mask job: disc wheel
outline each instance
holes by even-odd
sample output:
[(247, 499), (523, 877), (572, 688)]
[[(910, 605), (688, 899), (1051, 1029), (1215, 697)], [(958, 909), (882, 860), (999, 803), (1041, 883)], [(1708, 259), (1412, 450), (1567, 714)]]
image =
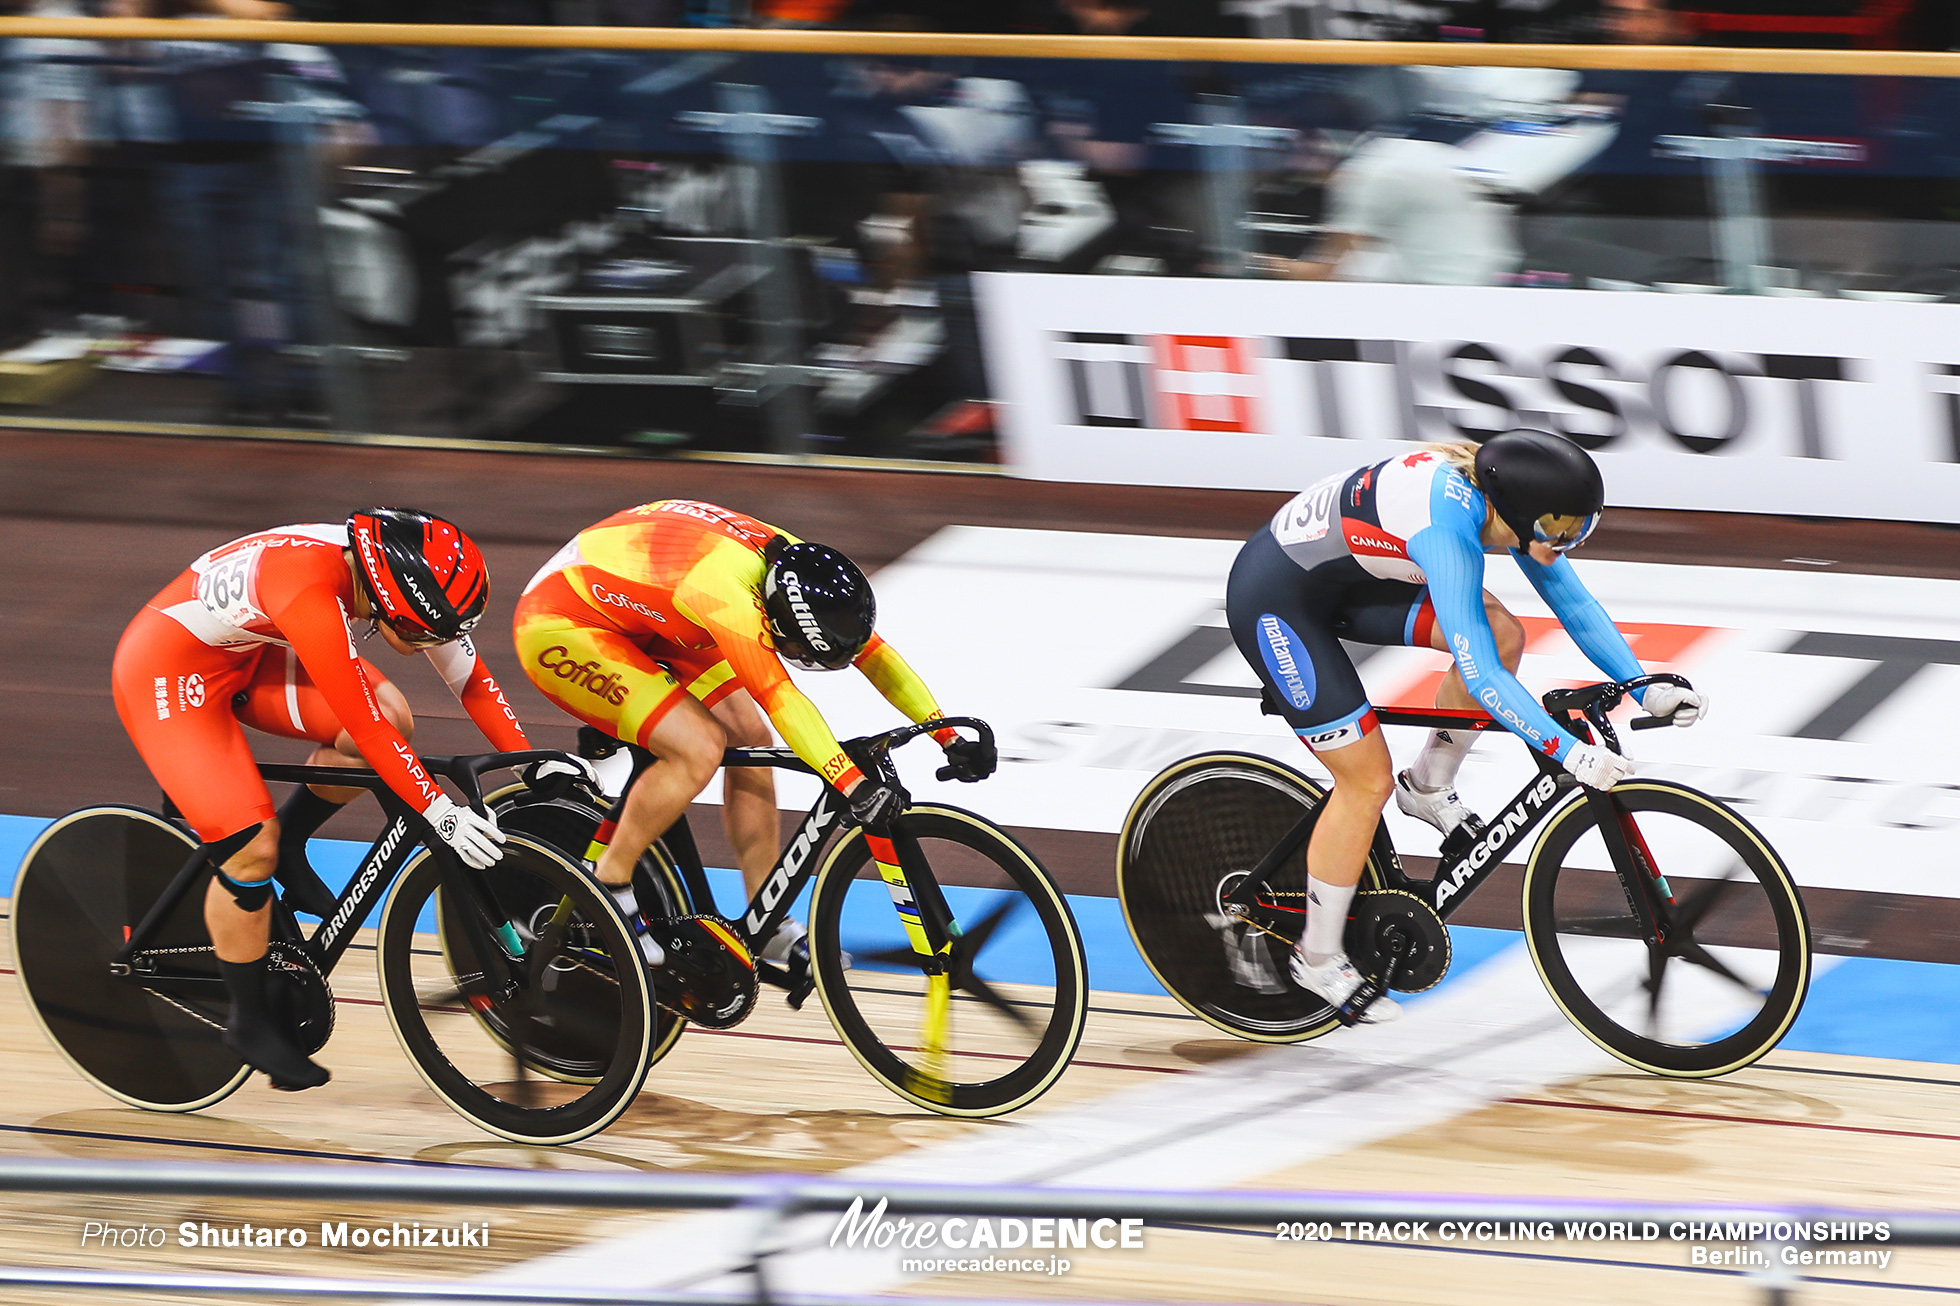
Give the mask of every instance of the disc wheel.
[[(1807, 917), (1796, 886), (1777, 854), (1753, 827), (1715, 799), (1679, 784), (1635, 779), (1611, 790), (1643, 883), (1627, 887), (1613, 868), (1592, 802), (1572, 802), (1553, 814), (1528, 863), (1524, 887), (1527, 944), (1543, 981), (1562, 1010), (1591, 1040), (1631, 1065), (1660, 1075), (1691, 1078), (1719, 1076), (1749, 1065), (1774, 1048), (1797, 1018), (1812, 971)], [(1659, 939), (1649, 935), (1635, 909), (1635, 895), (1646, 898), (1662, 925)]]
[[(1278, 868), (1245, 915), (1228, 910), (1224, 899), (1326, 794), (1319, 786), (1286, 766), (1253, 754), (1215, 753), (1176, 762), (1148, 783), (1130, 810), (1118, 846), (1117, 887), (1124, 918), (1140, 954), (1166, 990), (1195, 1015), (1224, 1030), (1254, 1041), (1288, 1043), (1311, 1039), (1339, 1027), (1333, 1008), (1317, 996), (1290, 983), (1287, 958), (1305, 924), (1306, 849), (1298, 849)], [(1379, 891), (1385, 879), (1372, 849), (1359, 887)]]
[[(555, 799), (538, 799), (525, 785), (515, 784), (491, 794), (485, 801), (503, 829), (529, 835), (563, 853), (571, 862), (580, 863), (604, 816), (596, 805), (578, 793)], [(654, 844), (635, 867), (634, 882), (637, 899), (649, 916), (681, 917), (692, 912), (681, 877), (662, 845)], [(567, 1045), (547, 1029), (536, 1029), (522, 1051), (531, 1070), (568, 1083), (595, 1083), (602, 1070), (582, 1048)], [(540, 909), (549, 910), (556, 900), (530, 899), (543, 885), (527, 876), (505, 874), (501, 863), (485, 872), (498, 896), (512, 911), (533, 914)], [(656, 1004), (649, 1065), (658, 1061), (670, 1051), (686, 1027), (686, 1020)], [(496, 1008), (473, 1009), (489, 1035), (508, 1050), (517, 1051)], [(460, 922), (453, 910), (446, 910), (438, 917), (438, 935), (446, 949)]]
[(128, 936), (199, 846), (195, 837), (153, 813), (134, 807), (108, 806), (80, 810), (55, 821), (30, 847), (15, 881), (12, 928), (16, 963), (29, 1008), (50, 1040), (75, 1069), (104, 1092), (126, 1103), (151, 1110), (181, 1112), (212, 1105), (239, 1088), (250, 1071), (222, 1042), (229, 1001), (203, 921), (204, 885), (196, 886), (164, 922), (149, 954), (156, 963), (151, 975), (113, 976), (109, 966)]
[(927, 874), (906, 867), (911, 899), (920, 913), (950, 912), (952, 944), (943, 975), (928, 975), (913, 947), (895, 899), (904, 893), (883, 883), (862, 829), (853, 829), (835, 844), (819, 872), (810, 913), (812, 959), (821, 1001), (847, 1046), (873, 1076), (905, 1100), (940, 1114), (970, 1117), (998, 1116), (1024, 1105), (1047, 1090), (1063, 1072), (1081, 1038), (1088, 1006), (1084, 948), (1068, 902), (1030, 852), (984, 819), (958, 808), (920, 804), (898, 819), (898, 841), (911, 840)]
[[(474, 893), (425, 848), (405, 868), (382, 916), (378, 946), (383, 1002), (402, 1045), (424, 1081), (456, 1112), (490, 1132), (516, 1141), (547, 1144), (576, 1141), (602, 1129), (627, 1108), (645, 1078), (651, 1042), (653, 1002), (637, 944), (611, 900), (582, 869), (551, 847), (518, 833), (508, 837), (495, 884), (481, 879), (496, 907), (486, 914)], [(592, 1072), (578, 1081), (540, 1080), (531, 1068), (546, 1047)], [(437, 921), (449, 921), (449, 933), (438, 939)]]

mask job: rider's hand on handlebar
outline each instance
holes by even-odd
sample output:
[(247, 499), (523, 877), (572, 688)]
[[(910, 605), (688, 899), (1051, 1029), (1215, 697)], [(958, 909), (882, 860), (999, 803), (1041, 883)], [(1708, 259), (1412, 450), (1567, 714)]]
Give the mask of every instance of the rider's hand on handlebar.
[(1641, 704), (1646, 713), (1654, 717), (1672, 718), (1672, 724), (1679, 726), (1690, 726), (1705, 716), (1709, 707), (1708, 695), (1691, 687), (1662, 682), (1648, 686), (1642, 695)]
[(562, 798), (572, 784), (582, 784), (595, 794), (603, 791), (595, 768), (589, 760), (579, 756), (569, 754), (560, 759), (547, 759), (517, 767), (517, 774), (524, 784), (535, 793), (546, 798)]
[(950, 778), (965, 782), (975, 782), (985, 779), (996, 770), (998, 762), (997, 749), (990, 738), (968, 740), (963, 738), (954, 740), (944, 747), (948, 765), (939, 772), (940, 778)]
[(423, 815), (435, 832), (463, 862), (476, 869), (485, 869), (501, 859), (505, 837), (493, 816), (480, 815), (471, 808), (460, 806), (444, 794), (439, 796), (424, 810)]
[(1632, 760), (1599, 744), (1579, 743), (1569, 748), (1562, 760), (1562, 765), (1579, 783), (1595, 789), (1606, 790), (1635, 772)]
[(907, 801), (903, 791), (893, 786), (885, 785), (869, 779), (862, 779), (845, 795), (853, 817), (860, 825), (878, 827), (886, 826), (903, 811)]

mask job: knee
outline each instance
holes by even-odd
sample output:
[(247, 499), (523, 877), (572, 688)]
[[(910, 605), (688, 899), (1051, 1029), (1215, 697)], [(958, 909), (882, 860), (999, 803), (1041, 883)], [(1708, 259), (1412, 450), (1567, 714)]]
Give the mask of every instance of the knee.
[(254, 882), (271, 878), (277, 868), (279, 853), (279, 824), (275, 817), (264, 822), (257, 834), (239, 850), (224, 860), (221, 868), (233, 881)]
[(1383, 809), (1393, 793), (1394, 783), (1392, 768), (1387, 765), (1377, 767), (1367, 767), (1342, 777), (1339, 782), (1340, 787), (1347, 789), (1353, 798), (1375, 810)]
[(728, 745), (728, 731), (706, 711), (691, 716), (684, 728), (663, 733), (654, 750), (662, 763), (676, 768), (697, 791), (707, 785), (720, 767), (725, 749)]
[(744, 748), (767, 747), (774, 742), (768, 726), (759, 710), (750, 703), (742, 702), (726, 712), (716, 712), (716, 718), (724, 728), (727, 746)]
[(1495, 640), (1500, 660), (1507, 669), (1515, 672), (1520, 664), (1526, 640), (1526, 633), (1520, 620), (1500, 605), (1494, 603), (1487, 606), (1487, 615)]

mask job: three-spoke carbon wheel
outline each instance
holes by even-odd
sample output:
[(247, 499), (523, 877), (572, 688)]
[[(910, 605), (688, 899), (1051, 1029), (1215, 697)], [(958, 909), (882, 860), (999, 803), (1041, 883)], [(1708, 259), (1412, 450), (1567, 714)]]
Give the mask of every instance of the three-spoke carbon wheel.
[[(560, 851), (574, 863), (581, 861), (604, 817), (597, 806), (580, 792), (542, 800), (520, 783), (492, 793), (485, 801), (503, 830), (526, 834)], [(684, 916), (692, 912), (681, 878), (664, 848), (657, 843), (644, 854), (635, 869), (634, 883), (637, 901), (649, 916)], [(594, 1083), (600, 1070), (575, 1047), (562, 1047), (549, 1030), (532, 1029), (531, 1042), (521, 1049), (531, 1070), (570, 1083)], [(544, 887), (526, 875), (510, 876), (494, 865), (486, 874), (500, 898), (511, 910), (533, 915), (545, 902), (530, 898)], [(686, 1027), (686, 1020), (656, 1003), (650, 1064), (657, 1062), (670, 1051)], [(518, 1051), (495, 1008), (475, 1011), (489, 1035), (514, 1053)], [(447, 911), (438, 920), (438, 932), (447, 940), (456, 921)]]
[[(569, 1143), (604, 1129), (628, 1107), (647, 1073), (653, 1028), (653, 999), (636, 941), (614, 904), (583, 869), (554, 848), (522, 834), (510, 834), (494, 875), (480, 878), (476, 892), (425, 847), (408, 863), (383, 912), (378, 943), (382, 998), (399, 1039), (423, 1080), (455, 1111), (493, 1134), (527, 1143)], [(535, 1073), (547, 1061), (571, 1072), (543, 1079)]]
[[(1287, 975), (1288, 956), (1305, 922), (1306, 858), (1304, 846), (1284, 861), (1246, 912), (1231, 911), (1224, 899), (1326, 795), (1318, 785), (1278, 762), (1252, 754), (1214, 753), (1178, 761), (1150, 781), (1132, 806), (1117, 848), (1117, 890), (1126, 922), (1140, 954), (1166, 990), (1193, 1013), (1223, 1030), (1257, 1042), (1288, 1043), (1311, 1039), (1339, 1027), (1333, 1009), (1319, 997), (1293, 985)], [(1379, 890), (1385, 880), (1372, 850), (1360, 886)]]
[[(1812, 971), (1807, 917), (1796, 886), (1777, 854), (1755, 829), (1720, 802), (1685, 786), (1659, 780), (1632, 780), (1610, 791), (1637, 866), (1638, 883), (1628, 886), (1614, 870), (1591, 801), (1572, 802), (1553, 814), (1528, 863), (1524, 885), (1526, 938), (1537, 969), (1561, 1010), (1591, 1039), (1623, 1061), (1654, 1074), (1688, 1078), (1719, 1076), (1749, 1065), (1774, 1048), (1797, 1019)], [(1659, 924), (1658, 938), (1644, 926), (1637, 906), (1644, 901)]]
[[(1012, 1111), (1044, 1093), (1064, 1071), (1081, 1038), (1087, 1011), (1087, 970), (1083, 945), (1068, 902), (1032, 854), (985, 819), (957, 808), (921, 803), (899, 818), (897, 840), (909, 837), (928, 872), (915, 870), (906, 856), (910, 896), (883, 883), (863, 830), (854, 828), (834, 845), (820, 871), (812, 899), (810, 932), (817, 988), (829, 1017), (852, 1052), (873, 1076), (907, 1101), (941, 1114), (984, 1118)], [(935, 897), (942, 899), (955, 927), (944, 979), (929, 975), (914, 949), (903, 915), (917, 901), (920, 913), (936, 911)]]
[(203, 885), (176, 906), (131, 974), (117, 976), (110, 967), (128, 936), (199, 846), (197, 838), (153, 813), (134, 807), (105, 806), (80, 810), (54, 822), (32, 845), (16, 878), (13, 901), (13, 940), (19, 976), (35, 1019), (68, 1062), (99, 1089), (124, 1102), (155, 1111), (189, 1112), (221, 1101), (243, 1083), (251, 1072), (222, 1042), (229, 1001), (203, 921)]

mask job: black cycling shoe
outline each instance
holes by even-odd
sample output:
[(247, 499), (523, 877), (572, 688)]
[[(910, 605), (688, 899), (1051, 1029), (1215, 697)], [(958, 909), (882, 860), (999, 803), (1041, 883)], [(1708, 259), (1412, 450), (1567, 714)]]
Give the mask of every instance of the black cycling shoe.
[(224, 1037), (225, 1045), (251, 1067), (267, 1074), (275, 1089), (294, 1091), (321, 1086), (330, 1081), (331, 1073), (304, 1054), (268, 1010), (266, 988), (269, 977), (265, 959), (244, 963), (218, 961), (232, 1003)]
[(272, 1088), (283, 1091), (299, 1091), (324, 1085), (331, 1080), (331, 1072), (302, 1053), (277, 1030), (266, 1028), (244, 1031), (227, 1028), (224, 1038), (225, 1046), (252, 1068), (267, 1074)]

